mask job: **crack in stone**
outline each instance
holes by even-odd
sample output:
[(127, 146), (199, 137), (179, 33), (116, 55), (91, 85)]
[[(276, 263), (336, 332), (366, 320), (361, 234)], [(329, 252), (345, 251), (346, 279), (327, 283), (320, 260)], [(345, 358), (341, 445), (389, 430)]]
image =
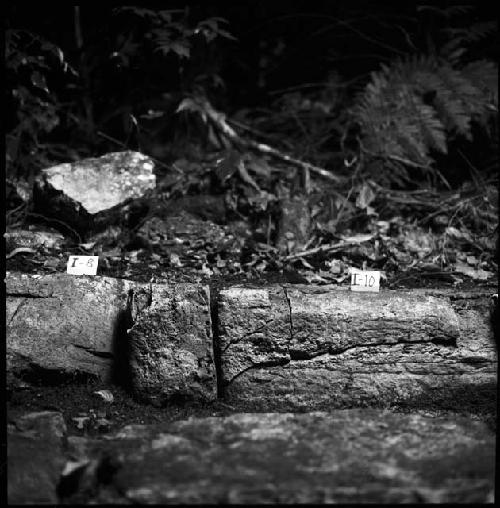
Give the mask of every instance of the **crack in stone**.
[(146, 287), (139, 290), (135, 290), (132, 288), (128, 290), (126, 304), (126, 309), (132, 319), (134, 323), (142, 313), (153, 305), (153, 291), (152, 282)]
[(74, 348), (82, 349), (87, 352), (97, 357), (109, 359), (114, 358), (114, 356), (112, 353), (105, 351), (100, 351), (92, 349), (92, 348), (77, 344), (72, 344)]
[(292, 343), (294, 334), (293, 325), (292, 310), (291, 306), (291, 302), (288, 294), (287, 289), (284, 285), (282, 287), (289, 311), (289, 316), (290, 334), (290, 338), (289, 342)]
[(209, 296), (209, 303), (212, 343), (213, 358), (215, 371), (217, 398), (219, 399), (224, 398), (223, 370), (222, 367), (222, 353), (220, 348), (219, 307), (218, 309), (219, 299), (219, 289), (212, 284), (208, 284)]
[(336, 350), (334, 346), (330, 346), (328, 351), (319, 351), (315, 353), (309, 354), (303, 351), (289, 351), (291, 361), (309, 360), (314, 359), (320, 356), (333, 356), (342, 354), (353, 349), (368, 348), (382, 346), (392, 346), (400, 344), (404, 345), (427, 344), (442, 345), (446, 347), (457, 347), (456, 340), (453, 338), (447, 341), (441, 339), (437, 339), (413, 341), (382, 342), (366, 344), (360, 344), (346, 347)]
[(25, 296), (19, 303), (12, 315), (7, 326), (10, 326), (12, 323), (15, 317), (18, 313), (21, 308), (26, 305), (26, 301)]
[(273, 367), (284, 366), (290, 363), (289, 357), (284, 359), (276, 360), (272, 360), (261, 362), (254, 363), (236, 374), (229, 380), (225, 382), (225, 386), (227, 387), (243, 374), (252, 369), (256, 369), (268, 367)]
[(10, 293), (6, 292), (6, 297), (16, 297), (30, 299), (34, 299), (51, 298), (53, 297), (53, 293), (44, 295), (43, 294), (39, 295), (30, 293)]
[[(270, 367), (284, 366), (290, 363), (291, 359), (290, 350), (290, 345), (293, 340), (293, 333), (294, 335), (293, 324), (291, 302), (287, 292), (287, 288), (282, 285), (285, 300), (287, 303), (289, 315), (289, 328), (290, 332), (287, 351), (289, 358), (286, 358), (278, 360), (271, 360), (254, 363), (236, 374), (229, 380), (225, 382), (225, 386), (229, 386), (234, 380), (249, 370)], [(268, 327), (270, 323), (275, 321), (274, 319), (267, 322), (263, 325), (255, 330), (244, 335), (236, 340), (231, 341), (224, 349), (223, 354), (230, 345), (250, 336), (253, 334), (263, 330)]]

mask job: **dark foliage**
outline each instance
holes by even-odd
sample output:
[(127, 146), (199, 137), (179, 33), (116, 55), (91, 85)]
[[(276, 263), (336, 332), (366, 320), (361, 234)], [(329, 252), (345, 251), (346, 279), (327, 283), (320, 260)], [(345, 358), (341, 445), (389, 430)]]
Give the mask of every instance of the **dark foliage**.
[[(171, 2), (161, 7), (127, 6), (68, 6), (50, 10), (41, 5), (28, 10), (11, 4), (6, 11), (6, 78), (7, 176), (30, 178), (42, 167), (55, 163), (126, 148), (139, 150), (167, 163), (196, 149), (221, 148), (201, 117), (177, 109), (186, 99), (207, 101), (217, 110), (232, 115), (292, 152), (329, 168), (360, 157), (369, 174), (399, 185), (427, 174), (446, 173), (443, 166), (492, 168), (496, 152), (497, 108), (497, 27), (492, 9), (485, 6), (399, 6), (319, 2), (249, 2)], [(454, 143), (457, 137), (468, 162), (459, 156)], [(357, 124), (358, 133), (348, 147), (353, 123)]]

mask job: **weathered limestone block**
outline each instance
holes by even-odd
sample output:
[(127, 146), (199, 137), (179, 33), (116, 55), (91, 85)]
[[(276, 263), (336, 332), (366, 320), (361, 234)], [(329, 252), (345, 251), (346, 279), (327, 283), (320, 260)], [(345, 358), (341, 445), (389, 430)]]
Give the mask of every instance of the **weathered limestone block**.
[(127, 199), (142, 196), (146, 190), (155, 188), (156, 179), (153, 172), (154, 164), (150, 158), (138, 152), (126, 151), (109, 153), (97, 158), (88, 158), (76, 162), (60, 164), (43, 170), (38, 186), (43, 182), (64, 193), (70, 198), (80, 203), (88, 213), (93, 214), (111, 208)]
[(217, 397), (213, 350), (210, 309), (210, 295), (207, 287), (194, 284), (182, 284), (170, 285), (152, 284), (150, 289), (145, 289), (135, 295), (133, 315), (134, 324), (128, 333), (133, 392), (141, 399), (156, 405), (161, 405), (174, 398), (192, 398), (213, 399)]
[[(277, 409), (311, 410), (371, 403), (393, 404), (417, 397), (435, 396), (441, 392), (451, 391), (462, 385), (473, 386), (496, 385), (496, 355), (486, 314), (469, 308), (460, 312), (454, 309), (448, 298), (418, 291), (414, 292), (383, 291), (379, 293), (358, 293), (325, 287), (317, 288), (299, 285), (258, 289), (237, 287), (221, 291), (219, 309), (222, 376), (227, 400), (248, 408), (263, 410)], [(266, 315), (271, 317), (272, 334), (268, 334), (263, 325)]]
[(113, 380), (131, 384), (136, 394), (144, 400), (159, 404), (176, 397), (202, 397), (210, 399), (217, 397), (208, 288), (198, 285), (181, 284), (177, 285), (147, 284), (105, 277), (72, 276), (67, 274), (35, 275), (7, 273), (7, 376), (9, 385), (15, 386), (19, 378), (46, 373), (92, 375), (107, 381)]
[(355, 293), (343, 290), (325, 291), (320, 288), (314, 289), (288, 286), (285, 290), (291, 307), (293, 332), (290, 347), (291, 359), (309, 359), (325, 353), (335, 354), (357, 347), (377, 346), (402, 343), (431, 342), (454, 343), (459, 334), (457, 317), (449, 304), (436, 298), (393, 291), (383, 291), (374, 295), (367, 293)]
[(17, 375), (39, 369), (69, 374), (78, 373), (88, 374), (107, 379), (111, 379), (115, 351), (123, 322), (128, 293), (136, 284), (125, 280), (102, 277), (73, 276), (62, 273), (46, 275), (35, 275), (12, 272), (6, 272), (6, 336), (7, 374)]
[[(71, 438), (69, 445), (74, 459), (89, 464), (65, 492), (62, 502), (69, 504), (217, 504), (374, 503), (378, 504), (415, 503), (456, 503), (491, 502), (495, 481), (495, 433), (482, 422), (457, 415), (436, 417), (366, 409), (301, 414), (249, 413), (220, 417), (198, 418), (158, 425), (130, 425), (106, 439)], [(99, 475), (98, 471), (109, 471), (108, 476)]]
[(154, 189), (156, 184), (153, 161), (148, 157), (138, 152), (125, 151), (109, 153), (97, 158), (89, 158), (74, 162), (61, 164), (44, 169), (35, 182), (33, 196), (35, 209), (45, 215), (60, 219), (84, 236), (88, 230), (98, 226), (101, 230), (106, 220), (113, 218), (107, 212), (129, 200), (140, 198), (148, 191)]

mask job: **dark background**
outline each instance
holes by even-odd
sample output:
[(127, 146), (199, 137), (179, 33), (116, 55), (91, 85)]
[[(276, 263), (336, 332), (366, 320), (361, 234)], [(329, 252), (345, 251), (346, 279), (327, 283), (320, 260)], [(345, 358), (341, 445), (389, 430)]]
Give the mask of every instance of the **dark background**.
[[(80, 7), (78, 20), (74, 6), (42, 4), (9, 4), (5, 12), (5, 28), (24, 31), (7, 56), (5, 96), (8, 164), (7, 174), (35, 173), (42, 167), (54, 162), (102, 154), (120, 146), (143, 151), (168, 163), (182, 155), (179, 140), (193, 132), (175, 116), (175, 111), (183, 97), (202, 92), (214, 107), (228, 115), (244, 114), (246, 120), (260, 112), (272, 110), (285, 92), (296, 92), (302, 97), (320, 90), (330, 78), (337, 81), (341, 95), (332, 122), (341, 122), (340, 132), (346, 126), (345, 111), (370, 80), (370, 73), (401, 58), (417, 54), (432, 55), (457, 34), (498, 19), (491, 3), (481, 3), (464, 10), (446, 2), (423, 10), (413, 3), (398, 2), (266, 1), (174, 2), (136, 6), (135, 11), (119, 11), (111, 5), (88, 4)], [(220, 35), (208, 42), (202, 35), (182, 35), (179, 40), (189, 46), (189, 56), (170, 51), (159, 51), (151, 37), (156, 26), (136, 11), (143, 8), (153, 11), (176, 10), (171, 21), (181, 29), (193, 29), (208, 18), (223, 17), (227, 22), (217, 21), (217, 28), (229, 32), (236, 40)], [(498, 61), (497, 29), (470, 37), (461, 64), (480, 59)], [(473, 149), (462, 139), (463, 148), (471, 153), (484, 152), (490, 141), (478, 135)], [(280, 125), (266, 128), (268, 133), (283, 137), (291, 135)], [(339, 135), (331, 140), (328, 149), (340, 151)], [(34, 60), (19, 64), (26, 55)]]

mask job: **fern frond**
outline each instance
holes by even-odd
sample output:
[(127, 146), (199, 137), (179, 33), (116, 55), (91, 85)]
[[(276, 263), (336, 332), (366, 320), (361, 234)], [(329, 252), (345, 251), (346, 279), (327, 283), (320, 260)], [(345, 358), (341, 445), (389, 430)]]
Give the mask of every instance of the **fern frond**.
[(491, 110), (492, 110), (492, 107), (498, 109), (498, 65), (491, 61), (485, 60), (479, 60), (470, 63), (461, 69), (462, 74), (470, 81), (474, 83), (486, 96), (486, 103), (490, 101), (489, 108), (487, 103), (486, 107)]
[(360, 96), (351, 112), (355, 121), (361, 126), (363, 147), (370, 153), (387, 158), (393, 157), (421, 167), (428, 167), (433, 163), (432, 152), (447, 153), (447, 139), (459, 135), (472, 140), (471, 122), (475, 120), (485, 124), (485, 114), (498, 100), (496, 65), (491, 62), (476, 62), (461, 70), (453, 68), (448, 62), (432, 57), (417, 55), (403, 60), (397, 60), (390, 66), (382, 65), (381, 70), (372, 74), (371, 79)]
[(442, 30), (446, 35), (452, 39), (458, 40), (462, 44), (471, 44), (480, 41), (497, 32), (498, 30), (498, 21), (487, 21), (485, 22), (477, 22), (466, 28), (447, 28)]

